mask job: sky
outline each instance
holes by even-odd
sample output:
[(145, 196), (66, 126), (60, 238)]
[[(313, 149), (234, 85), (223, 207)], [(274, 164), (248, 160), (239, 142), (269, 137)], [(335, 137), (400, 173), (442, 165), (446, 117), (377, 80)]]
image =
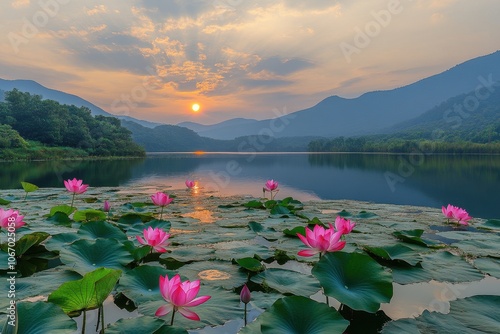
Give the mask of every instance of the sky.
[[(30, 79), (50, 88), (77, 95), (116, 115), (124, 115), (161, 123), (176, 124), (184, 121), (211, 124), (238, 117), (257, 119), (267, 119), (310, 107), (331, 95), (353, 98), (370, 91), (397, 88), (448, 69), (464, 61), (500, 50), (500, 0), (302, 0), (114, 0), (102, 1), (52, 0), (1, 0), (0, 8), (0, 79)], [(191, 109), (195, 102), (201, 107), (197, 113)]]

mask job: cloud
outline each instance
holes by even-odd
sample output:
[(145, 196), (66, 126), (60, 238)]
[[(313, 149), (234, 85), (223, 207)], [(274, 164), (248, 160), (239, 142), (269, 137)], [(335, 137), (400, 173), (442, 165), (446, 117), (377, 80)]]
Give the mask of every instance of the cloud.
[(108, 11), (107, 7), (104, 5), (97, 5), (99, 6), (95, 6), (91, 9), (87, 9), (86, 11), (87, 15), (91, 16), (94, 15), (107, 13)]
[(16, 0), (12, 2), (11, 5), (12, 8), (22, 8), (29, 7), (30, 5), (30, 0)]
[(252, 69), (254, 72), (267, 71), (281, 76), (285, 76), (292, 73), (305, 69), (312, 67), (313, 63), (309, 61), (302, 59), (295, 58), (289, 59), (284, 59), (277, 56), (273, 56), (262, 60)]

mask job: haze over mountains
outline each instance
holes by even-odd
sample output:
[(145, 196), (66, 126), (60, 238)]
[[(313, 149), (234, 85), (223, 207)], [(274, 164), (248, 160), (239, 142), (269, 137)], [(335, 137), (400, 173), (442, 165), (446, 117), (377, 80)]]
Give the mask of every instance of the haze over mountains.
[[(220, 149), (240, 150), (238, 145), (244, 136), (269, 135), (283, 139), (276, 142), (286, 143), (289, 137), (302, 137), (303, 144), (296, 139), (294, 147), (298, 149), (305, 147), (311, 138), (324, 137), (355, 136), (388, 133), (411, 128), (414, 123), (435, 126), (437, 117), (431, 117), (433, 122), (422, 122), (422, 116), (427, 121), (435, 108), (453, 97), (462, 102), (469, 96), (459, 96), (468, 93), (472, 104), (475, 94), (485, 95), (493, 83), (500, 81), (500, 50), (492, 54), (472, 59), (443, 72), (406, 86), (390, 90), (369, 92), (358, 97), (350, 99), (334, 96), (325, 99), (313, 107), (276, 118), (261, 121), (242, 118), (236, 118), (212, 125), (204, 125), (191, 122), (186, 122), (175, 125), (164, 125), (121, 115), (115, 115), (126, 122), (122, 122), (132, 133), (134, 140), (148, 151), (173, 151), (196, 150), (199, 144), (199, 149), (210, 150), (211, 145)], [(40, 95), (45, 99), (50, 99), (62, 103), (88, 107), (94, 115), (115, 116), (87, 101), (77, 96), (50, 89), (30, 80), (0, 80), (0, 100), (3, 100), (3, 92), (14, 89)], [(233, 140), (237, 142), (224, 143), (219, 140)], [(441, 110), (438, 118), (442, 119), (445, 111)], [(270, 150), (271, 145), (267, 145), (265, 150)], [(448, 116), (453, 117), (454, 110)], [(496, 114), (487, 116), (495, 118)], [(280, 150), (279, 144), (275, 149)]]
[[(390, 90), (369, 92), (353, 99), (348, 99), (337, 96), (328, 97), (313, 107), (286, 115), (274, 121), (269, 119), (260, 121), (236, 119), (208, 126), (190, 123), (184, 123), (178, 124), (196, 131), (199, 135), (216, 139), (233, 139), (239, 136), (258, 134), (262, 131), (267, 135), (271, 131), (275, 137), (307, 136), (322, 136), (326, 137), (353, 136), (382, 133), (388, 128), (402, 122), (411, 120), (450, 98), (462, 94), (471, 92), (479, 86), (488, 86), (495, 82), (500, 80), (500, 50), (492, 54), (472, 59), (441, 73), (400, 88)], [(278, 130), (272, 131), (273, 123)], [(277, 126), (282, 124), (286, 125), (282, 129)]]

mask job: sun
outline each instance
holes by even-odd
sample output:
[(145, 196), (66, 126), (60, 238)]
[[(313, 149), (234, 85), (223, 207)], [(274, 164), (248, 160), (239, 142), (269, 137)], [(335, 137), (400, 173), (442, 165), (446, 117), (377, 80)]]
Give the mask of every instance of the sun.
[(200, 105), (197, 103), (193, 103), (195, 104), (192, 104), (191, 108), (193, 112), (198, 112), (200, 109)]

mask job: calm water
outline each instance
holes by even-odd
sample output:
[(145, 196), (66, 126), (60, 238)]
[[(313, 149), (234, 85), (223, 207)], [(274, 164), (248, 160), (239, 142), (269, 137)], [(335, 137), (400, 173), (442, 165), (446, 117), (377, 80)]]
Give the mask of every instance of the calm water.
[(142, 159), (95, 161), (0, 162), (0, 189), (20, 188), (20, 181), (27, 181), (42, 187), (62, 187), (62, 180), (75, 177), (80, 178), (92, 186), (151, 186), (162, 190), (170, 188), (184, 188), (184, 179), (190, 178), (198, 181), (203, 192), (215, 192), (219, 195), (246, 194), (256, 196), (262, 195), (262, 187), (267, 178), (279, 181), (281, 190), (277, 198), (291, 196), (300, 200), (317, 199), (349, 199), (385, 203), (419, 205), (437, 207), (450, 203), (466, 208), (473, 216), (485, 218), (500, 218), (500, 156), (391, 155), (367, 154), (214, 154), (180, 154), (155, 154)]

